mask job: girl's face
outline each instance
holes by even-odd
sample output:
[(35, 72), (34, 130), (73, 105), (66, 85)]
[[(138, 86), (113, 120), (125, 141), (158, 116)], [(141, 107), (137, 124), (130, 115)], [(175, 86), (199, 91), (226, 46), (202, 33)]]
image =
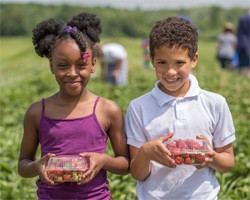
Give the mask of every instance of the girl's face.
[(189, 88), (190, 84), (189, 79), (189, 75), (192, 69), (196, 66), (198, 59), (198, 54), (197, 52), (192, 60), (188, 57), (188, 50), (175, 47), (171, 48), (165, 45), (159, 48), (155, 49), (155, 55), (152, 61), (155, 71), (156, 75), (160, 82), (160, 89), (164, 92), (172, 96), (179, 97), (184, 97), (187, 92)]
[(80, 51), (79, 47), (74, 40), (70, 39), (64, 40), (59, 42), (53, 50), (50, 62), (50, 66), (51, 70), (55, 77), (60, 87), (60, 91), (63, 95), (68, 96), (78, 96), (82, 94), (89, 80), (91, 73), (95, 72), (95, 68), (96, 60), (92, 58), (92, 51), (88, 47), (86, 52), (90, 54), (89, 58), (85, 59), (81, 58)]

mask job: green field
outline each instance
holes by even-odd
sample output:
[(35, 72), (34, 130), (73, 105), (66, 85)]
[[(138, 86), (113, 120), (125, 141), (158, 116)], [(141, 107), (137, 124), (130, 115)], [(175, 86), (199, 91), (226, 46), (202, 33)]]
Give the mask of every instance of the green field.
[[(30, 179), (23, 179), (17, 173), (17, 167), (19, 150), (22, 134), (22, 122), (24, 114), (28, 106), (33, 102), (50, 95), (57, 90), (57, 85), (48, 67), (48, 61), (37, 56), (34, 52), (30, 38), (24, 37), (0, 38), (0, 84), (1, 88), (0, 99), (1, 118), (0, 130), (1, 134), (0, 145), (0, 153), (1, 157), (0, 162), (0, 199), (6, 200), (12, 199), (29, 200), (36, 199), (36, 187), (35, 182), (36, 178)], [(234, 170), (224, 174), (216, 174), (221, 185), (221, 190), (219, 196), (219, 200), (242, 200), (249, 199), (250, 181), (249, 171), (250, 167), (249, 152), (249, 146), (250, 142), (249, 133), (250, 99), (249, 82), (246, 78), (241, 76), (235, 71), (224, 71), (219, 68), (219, 65), (215, 59), (215, 41), (200, 41), (199, 46), (199, 54), (200, 58), (197, 66), (194, 71), (202, 88), (219, 93), (226, 97), (233, 116), (236, 129), (236, 136), (237, 140), (234, 144), (236, 163)], [(132, 99), (149, 91), (153, 88), (155, 80), (154, 70), (144, 70), (142, 64), (142, 51), (140, 45), (141, 39), (121, 38), (104, 38), (102, 42), (114, 41), (122, 43), (127, 48), (129, 57), (129, 85), (123, 88), (117, 87), (110, 92), (110, 86), (100, 81), (99, 74), (99, 69), (89, 82), (89, 90), (99, 95), (115, 100), (121, 107), (125, 115), (128, 104)], [(124, 176), (120, 176), (109, 174), (110, 188), (113, 195), (113, 199), (136, 199), (135, 194), (135, 182), (130, 175)], [(110, 146), (107, 152), (111, 154)]]

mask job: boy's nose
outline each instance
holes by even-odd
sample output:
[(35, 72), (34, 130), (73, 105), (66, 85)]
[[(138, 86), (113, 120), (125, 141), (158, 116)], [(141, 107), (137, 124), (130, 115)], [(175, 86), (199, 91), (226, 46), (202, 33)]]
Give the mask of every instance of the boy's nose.
[(175, 69), (170, 67), (167, 71), (167, 74), (170, 75), (175, 75), (177, 73)]

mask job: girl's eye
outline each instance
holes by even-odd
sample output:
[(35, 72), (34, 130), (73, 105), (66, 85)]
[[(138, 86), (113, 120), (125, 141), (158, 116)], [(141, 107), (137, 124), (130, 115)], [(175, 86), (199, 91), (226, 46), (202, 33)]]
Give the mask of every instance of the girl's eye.
[(62, 63), (57, 65), (58, 67), (59, 68), (63, 68), (61, 69), (67, 68), (67, 64), (65, 64)]
[(87, 63), (83, 62), (85, 63), (80, 63), (76, 66), (80, 69), (84, 69), (88, 66)]

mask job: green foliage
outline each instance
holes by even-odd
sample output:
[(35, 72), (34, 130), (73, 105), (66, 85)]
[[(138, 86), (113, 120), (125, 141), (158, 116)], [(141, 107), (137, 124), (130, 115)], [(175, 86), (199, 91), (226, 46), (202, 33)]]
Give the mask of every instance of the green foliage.
[[(35, 182), (37, 177), (30, 179), (25, 179), (20, 177), (17, 172), (18, 155), (22, 136), (22, 123), (24, 114), (31, 103), (52, 94), (58, 90), (53, 75), (50, 74), (48, 63), (46, 59), (42, 59), (35, 54), (31, 42), (31, 38), (21, 37), (13, 38), (0, 38), (0, 64), (1, 68), (0, 79), (1, 91), (0, 96), (1, 119), (0, 130), (1, 134), (0, 147), (0, 172), (0, 199), (36, 199), (36, 187)], [(225, 71), (220, 69), (219, 65), (215, 59), (215, 41), (207, 41), (201, 40), (199, 43), (199, 60), (198, 65), (194, 70), (201, 87), (208, 90), (219, 93), (226, 97), (234, 119), (237, 140), (234, 144), (235, 158), (235, 168), (230, 172), (222, 174), (215, 173), (221, 185), (221, 190), (219, 194), (219, 200), (234, 200), (239, 199), (244, 200), (249, 198), (249, 171), (250, 167), (249, 154), (249, 119), (250, 113), (249, 90), (249, 80), (239, 75), (234, 71)], [(155, 80), (154, 70), (144, 70), (142, 62), (142, 50), (140, 45), (141, 39), (121, 38), (112, 38), (103, 38), (103, 42), (120, 42), (127, 48), (129, 57), (129, 85), (125, 87), (118, 87), (114, 88), (109, 85), (102, 82), (99, 78), (99, 67), (95, 76), (90, 79), (89, 86), (89, 90), (99, 95), (115, 100), (122, 109), (125, 115), (128, 104), (131, 100), (149, 91), (153, 88)], [(126, 200), (136, 199), (135, 192), (135, 181), (130, 175), (120, 176), (108, 173), (108, 175), (113, 199)], [(112, 155), (112, 149), (108, 143), (107, 153)]]
[(172, 15), (185, 15), (189, 17), (195, 25), (199, 28), (201, 36), (209, 39), (213, 39), (220, 33), (225, 22), (232, 22), (236, 27), (240, 16), (247, 11), (247, 9), (239, 8), (223, 9), (219, 7), (210, 7), (187, 9), (164, 9), (155, 11), (133, 10), (128, 10), (111, 8), (87, 7), (80, 6), (60, 5), (28, 4), (8, 3), (0, 3), (0, 11), (1, 15), (0, 20), (1, 27), (0, 34), (2, 36), (31, 35), (32, 30), (37, 23), (47, 18), (52, 18), (64, 20), (68, 20), (74, 15), (79, 12), (92, 12), (98, 15), (102, 21), (103, 31), (103, 36), (110, 37), (124, 37), (122, 36), (137, 38), (144, 38), (148, 36), (148, 32), (156, 21)]

